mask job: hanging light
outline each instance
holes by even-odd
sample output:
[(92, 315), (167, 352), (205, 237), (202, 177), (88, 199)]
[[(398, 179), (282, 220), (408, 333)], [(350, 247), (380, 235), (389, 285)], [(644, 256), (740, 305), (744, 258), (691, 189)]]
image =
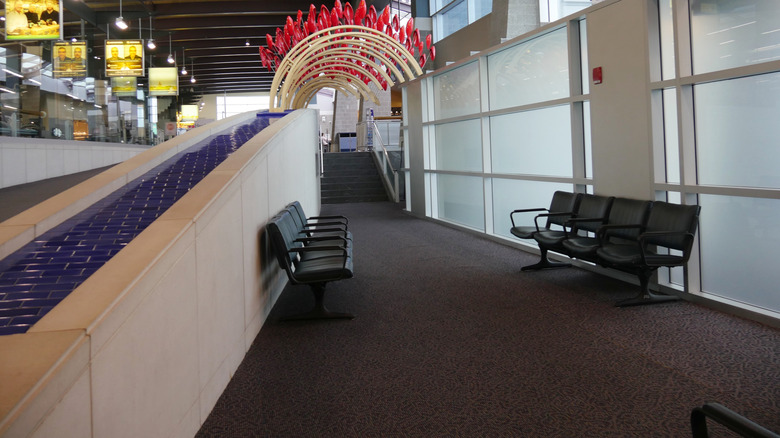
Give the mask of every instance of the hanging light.
[(247, 39), (245, 43), (246, 46), (250, 46), (250, 41)]
[(116, 18), (115, 24), (118, 28), (122, 30), (126, 30), (128, 28), (128, 24), (122, 19), (124, 18), (120, 16)]
[(122, 13), (122, 1), (120, 0), (119, 3), (119, 17), (116, 18), (115, 24), (119, 29), (124, 30), (128, 28), (128, 24), (123, 20)]
[(188, 72), (187, 71), (185, 61), (185, 55), (183, 50), (182, 68), (181, 71), (182, 76), (183, 75), (187, 75)]
[(175, 62), (175, 60), (172, 54), (172, 49), (171, 36), (169, 32), (169, 54), (167, 60), (168, 63), (170, 64), (174, 64)]
[(157, 47), (152, 36), (152, 18), (151, 14), (149, 18), (150, 24), (150, 36), (147, 42), (147, 45), (148, 49), (153, 50)]
[(192, 62), (192, 75), (190, 81), (192, 83), (196, 83), (196, 80), (194, 72), (194, 59)]

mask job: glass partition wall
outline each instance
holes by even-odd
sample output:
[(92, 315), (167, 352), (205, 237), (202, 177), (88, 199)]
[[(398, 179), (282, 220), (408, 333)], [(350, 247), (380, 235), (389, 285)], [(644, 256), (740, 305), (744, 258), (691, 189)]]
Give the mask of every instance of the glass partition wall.
[[(780, 274), (773, 259), (780, 237), (771, 227), (780, 217), (780, 150), (777, 145), (780, 137), (780, 33), (780, 3), (772, 0), (746, 0), (738, 2), (657, 2), (658, 17), (652, 23), (659, 34), (650, 40), (650, 71), (654, 73), (650, 86), (654, 104), (653, 115), (664, 129), (655, 133), (655, 162), (666, 163), (656, 169), (654, 182), (659, 197), (699, 203), (702, 207), (698, 257), (689, 264), (688, 287), (692, 293), (780, 318), (780, 294), (777, 290)], [(674, 284), (681, 281), (680, 276), (673, 273), (662, 279)]]
[[(656, 199), (703, 206), (696, 248), (686, 273), (680, 268), (659, 271), (659, 286), (683, 291), (780, 320), (780, 271), (773, 268), (773, 249), (780, 246), (780, 235), (770, 226), (780, 218), (780, 149), (777, 145), (780, 131), (780, 5), (774, 0), (705, 3), (683, 0), (646, 0), (639, 13), (648, 24), (647, 46), (635, 49), (649, 55), (646, 61), (651, 143), (637, 160), (650, 160), (652, 180), (640, 183), (653, 189)], [(426, 216), (525, 245), (511, 237), (509, 213), (516, 208), (547, 206), (554, 190), (591, 192), (601, 176), (593, 173), (591, 135), (590, 70), (588, 56), (599, 47), (588, 47), (587, 15), (609, 5), (596, 5), (538, 31), (422, 78), (420, 84)], [(408, 119), (404, 121), (404, 137), (411, 138)], [(415, 205), (407, 197), (407, 209)]]
[(555, 190), (592, 191), (588, 177), (590, 164), (583, 120), (587, 119), (587, 95), (583, 94), (583, 62), (577, 59), (586, 36), (579, 29), (585, 25), (576, 19), (521, 42), (489, 53), (476, 60), (447, 70), (430, 78), (425, 85), (430, 109), (424, 124), (427, 137), (425, 165), (431, 216), (486, 233), (509, 237), (509, 211), (521, 205), (546, 205)]

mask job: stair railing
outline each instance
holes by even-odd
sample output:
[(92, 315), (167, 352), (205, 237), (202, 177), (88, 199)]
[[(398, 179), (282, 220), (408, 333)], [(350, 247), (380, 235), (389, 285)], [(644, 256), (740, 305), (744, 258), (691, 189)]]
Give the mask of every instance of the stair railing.
[(376, 121), (359, 122), (357, 132), (360, 133), (365, 133), (365, 135), (359, 135), (358, 138), (362, 145), (357, 150), (366, 150), (372, 153), (375, 162), (380, 171), (381, 179), (388, 193), (395, 203), (400, 201), (400, 180), (399, 171), (393, 165), (381, 133), (377, 126)]

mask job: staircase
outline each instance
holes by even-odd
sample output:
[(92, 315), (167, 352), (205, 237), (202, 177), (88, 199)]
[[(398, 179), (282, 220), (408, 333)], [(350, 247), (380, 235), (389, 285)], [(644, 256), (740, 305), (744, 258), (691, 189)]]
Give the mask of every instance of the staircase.
[(370, 152), (339, 152), (337, 153), (326, 153), (323, 158), (324, 172), (321, 181), (321, 200), (322, 204), (388, 201), (388, 196), (382, 183)]

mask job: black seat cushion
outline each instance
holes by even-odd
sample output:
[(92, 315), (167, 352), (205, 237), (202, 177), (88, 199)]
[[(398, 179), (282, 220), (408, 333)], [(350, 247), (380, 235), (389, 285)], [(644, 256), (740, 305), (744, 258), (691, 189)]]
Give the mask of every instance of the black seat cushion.
[(353, 277), (353, 266), (351, 257), (347, 257), (346, 264), (343, 257), (324, 257), (307, 260), (303, 260), (296, 264), (294, 271), (295, 280), (303, 283), (312, 282), (322, 282), (333, 281)]
[(510, 233), (519, 238), (524, 239), (530, 239), (534, 236), (532, 235), (537, 232), (536, 226), (517, 226), (510, 229)]
[(637, 244), (629, 243), (627, 244), (607, 244), (597, 249), (598, 257), (610, 264), (617, 265), (642, 265), (642, 258), (639, 245)]
[(562, 230), (541, 230), (533, 235), (534, 240), (535, 240), (542, 246), (551, 247), (555, 247), (559, 245), (566, 237), (566, 233)]
[(570, 256), (575, 258), (588, 259), (592, 257), (601, 244), (600, 240), (596, 237), (582, 236), (574, 236), (576, 237), (571, 237), (562, 242), (562, 245)]

